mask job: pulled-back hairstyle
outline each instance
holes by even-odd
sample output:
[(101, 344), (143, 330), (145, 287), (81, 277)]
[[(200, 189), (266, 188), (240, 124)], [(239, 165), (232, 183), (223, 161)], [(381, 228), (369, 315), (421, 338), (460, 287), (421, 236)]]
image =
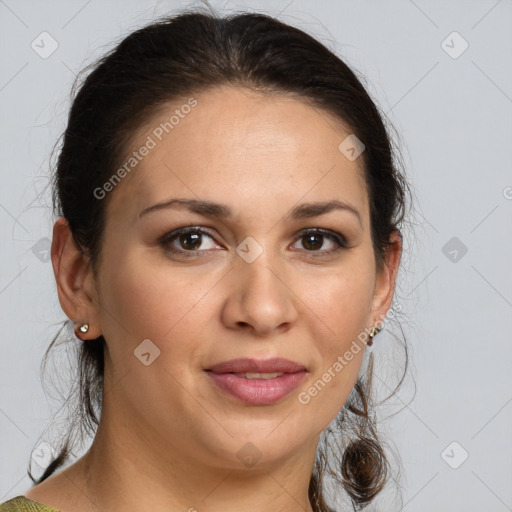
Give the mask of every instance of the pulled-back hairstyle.
[[(393, 231), (398, 231), (405, 217), (407, 182), (399, 169), (392, 142), (378, 109), (353, 71), (329, 49), (306, 33), (264, 14), (246, 13), (224, 17), (192, 10), (160, 19), (130, 34), (98, 61), (79, 86), (80, 74), (74, 87), (74, 98), (61, 144), (53, 182), (54, 213), (67, 219), (75, 243), (82, 252), (89, 255), (96, 276), (102, 246), (107, 200), (99, 200), (93, 192), (106, 182), (125, 159), (134, 134), (152, 118), (166, 103), (222, 85), (233, 85), (264, 93), (271, 92), (292, 95), (339, 119), (366, 147), (361, 156), (370, 208), (371, 237), (377, 265), (381, 267)], [(377, 433), (371, 398), (373, 356), (370, 352), (366, 376), (359, 378), (346, 403), (333, 424), (342, 432), (352, 431), (355, 435), (340, 447), (341, 458), (330, 472), (345, 489), (355, 510), (367, 506), (383, 488), (389, 476), (389, 463)], [(28, 473), (34, 483), (42, 482), (68, 460), (79, 428), (82, 434), (93, 434), (99, 424), (102, 403), (105, 339), (101, 336), (79, 344), (75, 416), (56, 456), (38, 479), (34, 479), (29, 465)], [(328, 511), (322, 478), (326, 465), (328, 448), (320, 445), (309, 487), (309, 498), (315, 512)], [(66, 321), (46, 351), (44, 361), (66, 325)]]

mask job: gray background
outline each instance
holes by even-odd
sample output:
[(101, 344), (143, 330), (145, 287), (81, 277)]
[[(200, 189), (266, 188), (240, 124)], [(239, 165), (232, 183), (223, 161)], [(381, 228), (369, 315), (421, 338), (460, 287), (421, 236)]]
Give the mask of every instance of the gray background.
[[(456, 512), (512, 510), (512, 336), (512, 246), (511, 225), (512, 199), (512, 24), (512, 1), (318, 1), (281, 1), (211, 2), (219, 11), (248, 10), (267, 12), (300, 27), (320, 39), (366, 77), (369, 91), (400, 133), (405, 165), (415, 193), (414, 232), (407, 232), (404, 267), (396, 298), (412, 361), (411, 372), (399, 394), (390, 403), (388, 412), (400, 411), (380, 427), (402, 459), (403, 506), (389, 505), (386, 510)], [(33, 448), (46, 439), (40, 435), (57, 406), (41, 387), (38, 364), (64, 316), (58, 303), (49, 255), (52, 220), (47, 176), (50, 151), (65, 126), (69, 93), (75, 74), (128, 32), (158, 15), (195, 5), (191, 2), (107, 1), (0, 1), (0, 106), (1, 110), (0, 251), (1, 354), (0, 363), (0, 502), (26, 491), (31, 483), (25, 470)], [(400, 370), (400, 352), (389, 331), (382, 332), (373, 349), (379, 363), (376, 372), (383, 385)], [(43, 59), (30, 45), (45, 30), (59, 43), (55, 53)], [(51, 373), (56, 383), (65, 378), (65, 360), (59, 370)]]

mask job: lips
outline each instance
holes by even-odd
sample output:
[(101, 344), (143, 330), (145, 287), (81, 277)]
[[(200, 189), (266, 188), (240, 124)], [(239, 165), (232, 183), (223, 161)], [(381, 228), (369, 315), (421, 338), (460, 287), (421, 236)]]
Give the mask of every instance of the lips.
[(307, 374), (305, 367), (292, 361), (281, 358), (275, 358), (266, 360), (244, 359), (236, 359), (217, 364), (206, 370), (207, 374), (215, 385), (216, 389), (242, 402), (253, 405), (270, 405), (279, 401), (294, 391), (300, 384)]
[(272, 373), (276, 372), (281, 373), (295, 373), (307, 370), (304, 366), (287, 359), (281, 358), (275, 358), (264, 360), (260, 360), (245, 358), (241, 359), (236, 359), (220, 363), (213, 366), (207, 370), (216, 373)]

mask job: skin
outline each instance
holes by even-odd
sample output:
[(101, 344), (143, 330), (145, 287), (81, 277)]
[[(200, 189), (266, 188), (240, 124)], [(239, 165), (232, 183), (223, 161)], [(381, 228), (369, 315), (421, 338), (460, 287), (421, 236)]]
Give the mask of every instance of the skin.
[[(102, 334), (106, 340), (105, 396), (100, 427), (90, 450), (80, 460), (31, 489), (25, 496), (67, 512), (96, 511), (193, 511), (242, 510), (247, 512), (312, 510), (306, 495), (320, 434), (342, 408), (357, 379), (365, 351), (364, 346), (306, 406), (298, 401), (298, 394), (310, 388), (349, 348), (359, 334), (383, 319), (391, 304), (402, 247), (395, 233), (383, 267), (377, 269), (370, 236), (369, 207), (360, 158), (350, 162), (337, 148), (350, 132), (333, 116), (292, 97), (257, 93), (235, 87), (222, 87), (194, 96), (199, 104), (110, 192), (101, 262), (96, 280), (87, 257), (81, 255), (73, 243), (65, 219), (58, 219), (54, 225), (52, 259), (60, 303), (70, 320), (89, 323), (89, 333), (79, 335), (85, 342)], [(272, 406), (247, 405), (217, 389), (203, 370), (214, 364), (241, 356), (262, 359), (277, 356), (292, 359), (309, 370), (299, 389)], [(138, 218), (142, 209), (178, 197), (226, 203), (234, 213), (231, 219), (210, 218), (180, 208), (162, 209)], [(158, 241), (165, 234), (185, 226), (200, 226), (209, 232), (195, 245), (196, 255), (188, 258), (167, 251)], [(299, 204), (334, 199), (351, 203), (359, 212), (362, 224), (350, 211), (334, 210), (310, 219), (292, 220), (286, 213)], [(350, 246), (325, 255), (337, 245), (327, 235), (313, 241), (313, 250), (301, 231), (312, 228), (332, 230), (346, 236)], [(160, 349), (160, 356), (146, 367), (133, 353), (144, 339), (149, 339)], [(250, 235), (264, 250), (254, 262), (248, 264), (235, 250)], [(236, 455), (248, 441), (255, 446), (260, 460), (247, 468)], [(154, 128), (170, 116), (167, 110), (138, 132), (134, 147), (140, 147)], [(187, 239), (167, 243), (184, 254)]]

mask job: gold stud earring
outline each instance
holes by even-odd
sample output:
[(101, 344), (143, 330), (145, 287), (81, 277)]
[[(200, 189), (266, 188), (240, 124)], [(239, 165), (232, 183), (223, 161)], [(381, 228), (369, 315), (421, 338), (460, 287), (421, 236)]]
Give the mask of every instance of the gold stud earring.
[(373, 337), (375, 337), (382, 329), (383, 328), (379, 326), (375, 326), (370, 330), (369, 335), (369, 339), (367, 342), (368, 347), (373, 345)]
[(75, 335), (79, 338), (80, 338), (79, 333), (87, 333), (89, 329), (89, 325), (87, 323), (84, 323), (80, 324), (75, 324)]

